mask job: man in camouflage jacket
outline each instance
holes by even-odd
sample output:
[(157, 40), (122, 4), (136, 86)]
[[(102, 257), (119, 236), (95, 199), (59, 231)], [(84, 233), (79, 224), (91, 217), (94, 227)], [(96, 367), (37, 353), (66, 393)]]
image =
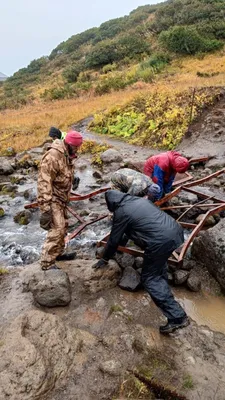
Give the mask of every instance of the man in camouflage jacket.
[(41, 162), (38, 179), (38, 201), (41, 213), (40, 224), (43, 229), (48, 230), (47, 237), (42, 250), (41, 259), (41, 266), (43, 270), (54, 269), (58, 269), (54, 262), (57, 260), (66, 259), (62, 255), (64, 248), (64, 240), (66, 233), (67, 225), (66, 206), (69, 200), (70, 192), (74, 174), (74, 161), (76, 157), (76, 153), (79, 147), (82, 143), (82, 136), (79, 132), (69, 131), (63, 141), (56, 139), (48, 150), (44, 155)]
[(131, 195), (141, 197), (148, 196), (149, 199), (154, 202), (155, 201), (160, 190), (159, 186), (157, 184), (153, 184), (150, 179), (145, 175), (139, 172), (132, 169), (126, 168), (122, 168), (114, 172), (112, 176), (111, 175), (112, 188)]

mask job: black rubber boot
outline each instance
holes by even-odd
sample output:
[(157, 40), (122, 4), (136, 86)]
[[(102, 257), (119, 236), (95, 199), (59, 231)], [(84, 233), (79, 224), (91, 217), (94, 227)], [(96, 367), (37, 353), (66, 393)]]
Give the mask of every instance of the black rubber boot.
[(71, 252), (69, 253), (63, 253), (60, 255), (56, 257), (56, 261), (66, 261), (73, 260), (76, 256), (76, 252)]
[(175, 320), (168, 321), (168, 322), (166, 325), (162, 326), (161, 325), (159, 329), (161, 334), (167, 334), (172, 333), (178, 329), (181, 329), (188, 326), (190, 323), (190, 321), (188, 317), (186, 315), (184, 318)]

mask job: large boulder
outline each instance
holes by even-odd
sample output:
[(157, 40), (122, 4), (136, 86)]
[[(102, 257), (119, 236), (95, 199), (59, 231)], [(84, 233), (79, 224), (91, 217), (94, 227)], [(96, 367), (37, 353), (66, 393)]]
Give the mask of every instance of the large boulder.
[(69, 278), (67, 273), (61, 270), (55, 270), (43, 271), (38, 269), (35, 271), (32, 270), (30, 274), (28, 272), (26, 276), (24, 275), (23, 285), (24, 283), (25, 290), (32, 292), (35, 301), (40, 305), (48, 307), (65, 306), (69, 304), (71, 300), (71, 286)]
[(77, 349), (80, 344), (80, 339), (76, 331), (71, 331), (59, 317), (36, 310), (25, 313), (17, 317), (1, 339), (0, 352), (0, 400), (30, 400), (35, 399), (40, 400), (46, 397), (44, 395), (54, 388), (56, 381), (66, 375), (68, 370), (73, 363)]
[(13, 173), (14, 171), (14, 170), (10, 162), (7, 158), (3, 157), (0, 157), (0, 175), (9, 175)]
[(225, 219), (222, 219), (217, 225), (211, 228), (204, 232), (200, 232), (199, 236), (194, 240), (192, 247), (192, 254), (197, 260), (205, 265), (210, 273), (214, 276), (224, 290), (225, 288)]
[(122, 157), (118, 151), (114, 149), (109, 149), (102, 153), (100, 157), (103, 163), (120, 162), (122, 161)]
[[(79, 274), (78, 278), (82, 283), (84, 287), (86, 292), (92, 293), (96, 293), (102, 290), (111, 288), (116, 287), (121, 276), (121, 270), (119, 266), (115, 260), (109, 260), (108, 264), (105, 267), (97, 269), (92, 269), (93, 261), (78, 260), (76, 264), (77, 264)], [(80, 268), (78, 267), (80, 263)]]

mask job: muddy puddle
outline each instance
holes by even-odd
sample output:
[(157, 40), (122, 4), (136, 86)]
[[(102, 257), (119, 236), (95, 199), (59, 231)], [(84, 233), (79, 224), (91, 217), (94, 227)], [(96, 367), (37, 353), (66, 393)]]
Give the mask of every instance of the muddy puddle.
[(221, 332), (225, 334), (225, 296), (214, 296), (203, 292), (199, 293), (190, 293), (184, 289), (177, 289), (173, 291), (177, 300), (180, 301), (188, 315), (199, 325), (204, 325), (208, 326), (211, 330)]

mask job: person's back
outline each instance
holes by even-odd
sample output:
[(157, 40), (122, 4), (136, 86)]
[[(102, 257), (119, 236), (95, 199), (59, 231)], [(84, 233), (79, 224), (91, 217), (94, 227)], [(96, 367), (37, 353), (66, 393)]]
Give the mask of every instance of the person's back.
[(133, 170), (129, 168), (121, 168), (113, 173), (111, 177), (111, 180), (113, 184), (113, 188), (117, 189), (123, 192), (124, 193), (128, 193), (134, 196), (141, 196), (147, 194), (147, 189), (151, 184), (152, 183), (148, 177), (141, 173), (137, 171)]
[(150, 248), (153, 253), (159, 251), (162, 253), (167, 252), (172, 248), (174, 249), (182, 243), (183, 239), (183, 230), (179, 224), (171, 217), (157, 207), (151, 202), (149, 200), (122, 194), (116, 191), (108, 191), (105, 196), (108, 208), (112, 212), (114, 212), (114, 222), (120, 221), (126, 228), (124, 233), (143, 249), (147, 247)]

